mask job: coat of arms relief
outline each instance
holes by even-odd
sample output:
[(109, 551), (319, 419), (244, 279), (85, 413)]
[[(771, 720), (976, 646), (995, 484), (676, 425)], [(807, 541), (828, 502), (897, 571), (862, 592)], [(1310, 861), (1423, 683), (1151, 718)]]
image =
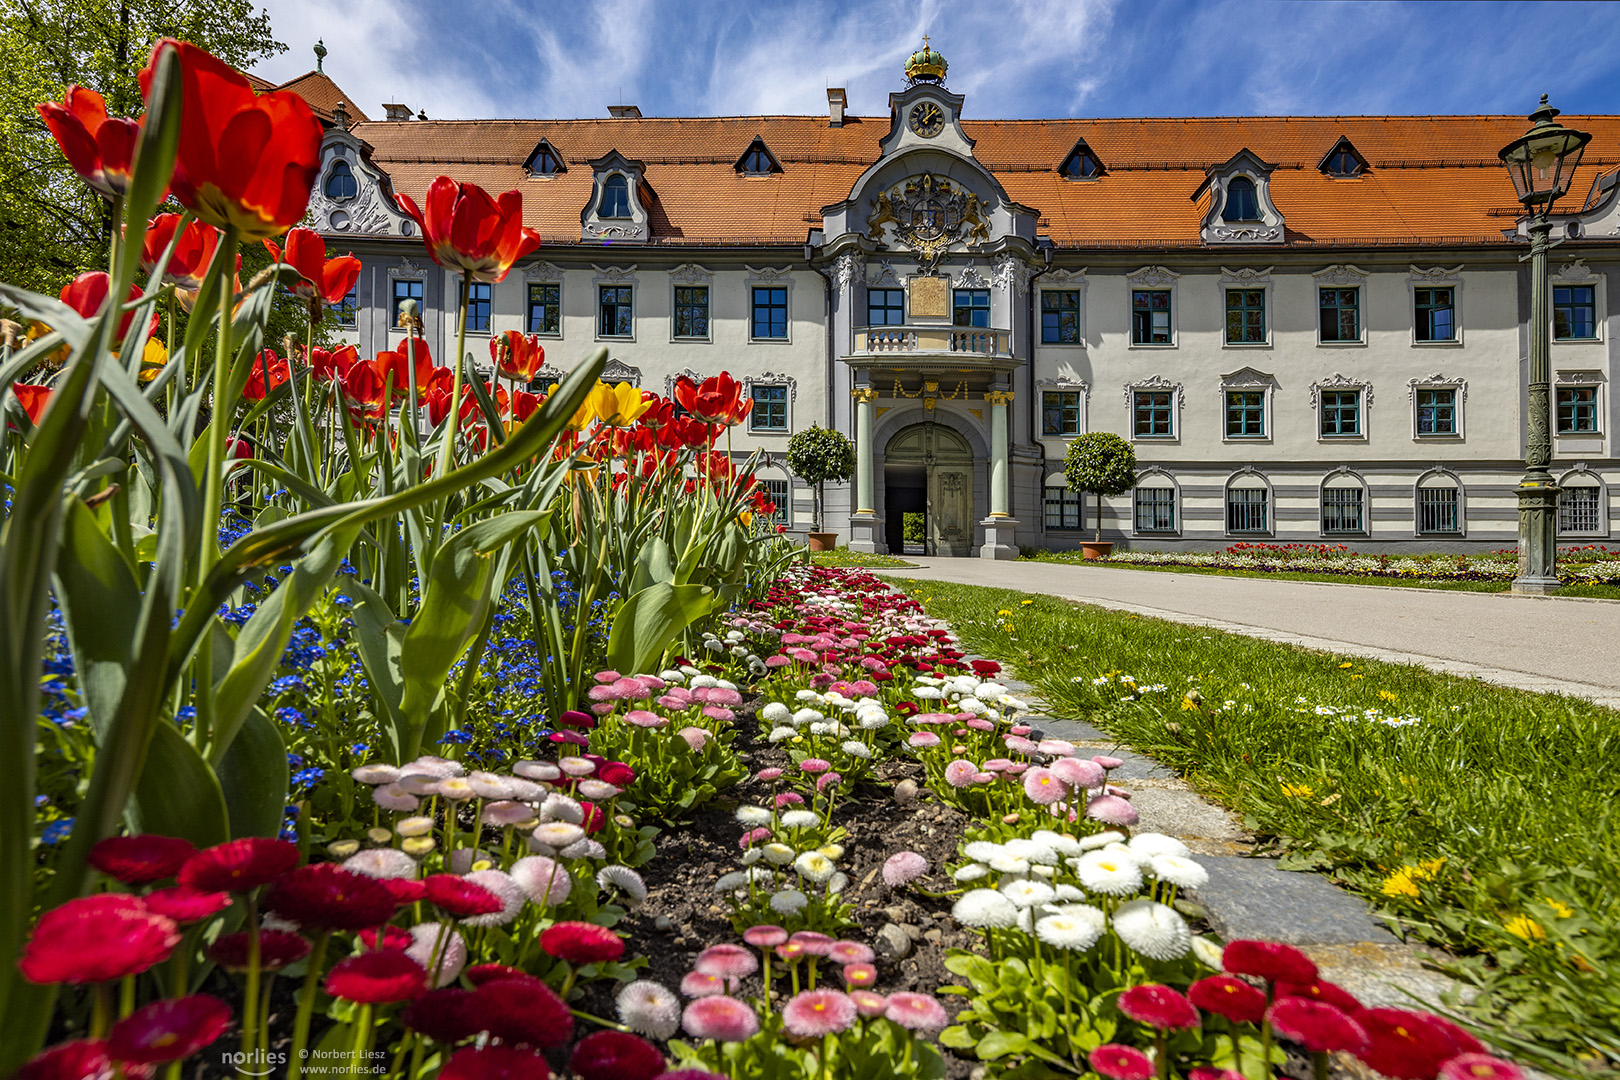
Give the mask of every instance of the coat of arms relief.
[(910, 178), (875, 196), (872, 202), (873, 210), (867, 220), (868, 236), (877, 241), (884, 239), (885, 226), (892, 223), (896, 238), (916, 254), (925, 271), (932, 268), (957, 240), (972, 244), (989, 239), (988, 212), (977, 195), (946, 178), (924, 173)]

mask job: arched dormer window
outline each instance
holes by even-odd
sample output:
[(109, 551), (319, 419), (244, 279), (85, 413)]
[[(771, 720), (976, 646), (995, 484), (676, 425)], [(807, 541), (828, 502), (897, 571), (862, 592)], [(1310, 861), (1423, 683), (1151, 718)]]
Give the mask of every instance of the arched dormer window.
[(604, 181), (598, 215), (601, 219), (628, 219), (631, 215), (627, 179), (621, 174), (613, 174)]
[(1226, 198), (1222, 213), (1222, 219), (1227, 222), (1241, 222), (1258, 221), (1261, 217), (1256, 189), (1253, 181), (1247, 177), (1239, 176), (1230, 180), (1227, 186)]
[(344, 201), (356, 198), (358, 191), (357, 181), (348, 163), (340, 158), (335, 161), (328, 175), (324, 189), (325, 196), (332, 201)]

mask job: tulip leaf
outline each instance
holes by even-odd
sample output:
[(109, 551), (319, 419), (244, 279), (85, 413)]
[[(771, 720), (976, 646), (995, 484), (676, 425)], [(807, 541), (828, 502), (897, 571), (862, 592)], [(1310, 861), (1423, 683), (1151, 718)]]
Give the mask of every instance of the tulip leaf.
[(675, 584), (676, 571), (673, 565), (669, 545), (662, 536), (653, 536), (641, 547), (635, 561), (630, 585), (625, 591), (627, 595), (633, 595), (657, 583)]
[(82, 501), (74, 499), (67, 510), (63, 524), (61, 557), (56, 562), (56, 583), (69, 643), (80, 685), (98, 741), (105, 735), (126, 686), (142, 596), (131, 566), (101, 528), (94, 513)]
[(489, 613), (499, 552), (527, 531), (541, 527), (550, 511), (510, 512), (467, 526), (441, 545), (430, 568), (422, 602), (403, 638), (400, 661), (404, 687), (400, 705), (404, 726), (391, 733), (398, 762), (418, 754), (422, 736), (441, 695), (451, 668), (479, 635)]
[(279, 834), (290, 781), (286, 745), (275, 723), (256, 706), (249, 713), (215, 770), (224, 795), (231, 837), (257, 836), (273, 837)]
[(406, 625), (398, 619), (381, 596), (352, 576), (343, 576), (337, 586), (354, 601), (350, 611), (355, 630), (355, 638), (368, 681), (387, 711), (389, 723), (397, 730), (403, 722), (400, 706), (403, 689), (401, 658)]
[(693, 624), (713, 612), (718, 599), (713, 589), (696, 584), (678, 585), (660, 582), (631, 595), (615, 614), (608, 644), (606, 663), (608, 667), (628, 674), (650, 671), (680, 634)]
[(145, 761), (128, 812), (131, 831), (186, 838), (202, 849), (230, 839), (229, 814), (219, 780), (207, 762), (172, 724), (161, 721), (155, 728), (147, 748)]

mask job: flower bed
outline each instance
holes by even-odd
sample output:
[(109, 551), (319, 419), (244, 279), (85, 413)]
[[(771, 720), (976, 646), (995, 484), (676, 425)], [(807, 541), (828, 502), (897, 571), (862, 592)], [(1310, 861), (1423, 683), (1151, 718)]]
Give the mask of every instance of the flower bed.
[[(1123, 565), (1195, 567), (1256, 572), (1279, 572), (1434, 581), (1511, 581), (1517, 574), (1517, 553), (1509, 550), (1480, 555), (1375, 555), (1358, 553), (1343, 545), (1237, 543), (1220, 552), (1117, 551), (1097, 561)], [(1598, 545), (1559, 549), (1560, 578), (1566, 585), (1620, 583), (1620, 552)], [(1039, 552), (1035, 557), (1043, 561), (1080, 562), (1078, 555), (1062, 552)]]

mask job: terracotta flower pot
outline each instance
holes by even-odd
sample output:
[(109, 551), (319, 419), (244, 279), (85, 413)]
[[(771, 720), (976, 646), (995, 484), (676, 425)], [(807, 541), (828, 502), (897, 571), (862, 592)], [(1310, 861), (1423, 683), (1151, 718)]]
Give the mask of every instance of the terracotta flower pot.
[(1107, 558), (1111, 553), (1115, 543), (1111, 541), (1085, 541), (1082, 548), (1084, 560), (1091, 560)]
[(825, 552), (834, 550), (837, 545), (838, 534), (834, 532), (808, 532), (808, 547), (811, 552)]

